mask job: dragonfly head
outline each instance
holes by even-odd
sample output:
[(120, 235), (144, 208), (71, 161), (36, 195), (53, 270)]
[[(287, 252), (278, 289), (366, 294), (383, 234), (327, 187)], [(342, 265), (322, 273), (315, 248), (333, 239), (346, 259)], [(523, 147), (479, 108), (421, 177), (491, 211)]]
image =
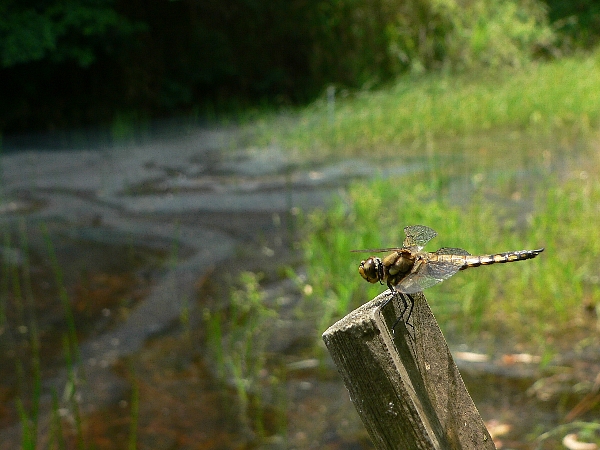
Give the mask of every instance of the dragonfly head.
[(371, 283), (381, 282), (383, 279), (383, 265), (381, 259), (377, 257), (371, 257), (361, 262), (358, 270), (360, 275), (367, 281)]

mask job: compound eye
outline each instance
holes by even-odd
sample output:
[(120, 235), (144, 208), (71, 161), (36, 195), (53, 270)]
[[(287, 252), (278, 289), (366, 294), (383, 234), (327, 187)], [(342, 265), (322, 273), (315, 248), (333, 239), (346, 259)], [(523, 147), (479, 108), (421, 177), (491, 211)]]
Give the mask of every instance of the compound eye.
[(379, 279), (377, 267), (377, 263), (372, 257), (362, 261), (361, 262), (358, 270), (360, 275), (367, 281), (371, 283), (376, 283)]

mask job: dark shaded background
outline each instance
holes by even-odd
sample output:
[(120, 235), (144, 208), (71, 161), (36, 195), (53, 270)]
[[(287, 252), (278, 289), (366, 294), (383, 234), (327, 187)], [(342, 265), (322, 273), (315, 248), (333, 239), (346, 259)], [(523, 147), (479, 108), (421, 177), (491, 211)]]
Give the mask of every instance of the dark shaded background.
[[(316, 98), (328, 84), (351, 88), (378, 85), (410, 69), (410, 62), (397, 58), (389, 50), (390, 24), (400, 13), (416, 34), (426, 26), (428, 34), (442, 37), (446, 23), (437, 19), (428, 1), (345, 0), (336, 2), (317, 0), (136, 0), (32, 1), (0, 0), (0, 132), (7, 133), (109, 124), (119, 117), (134, 121), (184, 114), (200, 117), (209, 117), (258, 105), (272, 106), (301, 104)], [(600, 27), (600, 5), (593, 0), (546, 0), (549, 20), (560, 33), (560, 47), (572, 50), (592, 47), (597, 43)], [(444, 45), (434, 45), (425, 63), (425, 70), (439, 70), (445, 56)]]

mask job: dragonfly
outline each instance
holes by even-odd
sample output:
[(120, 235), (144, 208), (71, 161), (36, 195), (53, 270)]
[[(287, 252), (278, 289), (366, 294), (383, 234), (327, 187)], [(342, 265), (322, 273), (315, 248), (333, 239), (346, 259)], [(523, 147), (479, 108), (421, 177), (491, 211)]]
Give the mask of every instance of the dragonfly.
[[(383, 258), (373, 256), (361, 261), (358, 271), (362, 278), (371, 283), (386, 283), (393, 295), (382, 306), (386, 305), (393, 297), (399, 294), (404, 306), (404, 312), (409, 309), (407, 323), (412, 312), (414, 301), (410, 294), (414, 294), (448, 279), (459, 271), (469, 268), (498, 263), (504, 263), (520, 261), (534, 258), (544, 251), (544, 247), (533, 250), (523, 250), (484, 255), (472, 255), (464, 249), (458, 248), (443, 247), (434, 252), (423, 251), (424, 246), (438, 234), (435, 230), (423, 225), (414, 225), (404, 228), (406, 237), (401, 248), (392, 248), (353, 250), (355, 252), (392, 252)], [(410, 308), (406, 300), (404, 293), (410, 302)]]

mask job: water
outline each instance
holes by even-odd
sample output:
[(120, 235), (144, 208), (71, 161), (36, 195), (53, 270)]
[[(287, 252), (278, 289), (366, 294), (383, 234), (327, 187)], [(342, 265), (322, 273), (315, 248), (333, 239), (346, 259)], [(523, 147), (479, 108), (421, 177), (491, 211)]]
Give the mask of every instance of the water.
[[(127, 146), (91, 146), (67, 151), (35, 149), (8, 154), (2, 158), (3, 184), (0, 218), (4, 226), (2, 285), (4, 320), (0, 326), (0, 398), (0, 449), (17, 448), (21, 438), (17, 399), (23, 400), (26, 411), (34, 411), (31, 333), (34, 322), (40, 337), (42, 382), (39, 437), (43, 447), (50, 443), (52, 426), (60, 422), (66, 448), (74, 448), (80, 436), (93, 448), (127, 448), (133, 432), (139, 449), (309, 448), (342, 449), (373, 448), (339, 377), (322, 347), (315, 347), (321, 331), (295, 311), (301, 295), (285, 275), (285, 266), (301, 271), (300, 257), (292, 245), (298, 237), (295, 211), (327, 206), (330, 197), (351, 180), (375, 176), (396, 177), (417, 173), (443, 184), (454, 203), (467, 204), (474, 184), (494, 186), (507, 180), (513, 195), (521, 195), (520, 209), (526, 212), (529, 195), (544, 185), (546, 177), (585, 168), (585, 142), (518, 135), (491, 135), (416, 148), (404, 148), (375, 162), (358, 158), (315, 163), (288, 159), (281, 149), (237, 148), (230, 131), (186, 129), (161, 138)], [(230, 290), (241, 271), (263, 272), (264, 301), (278, 310), (273, 333), (265, 346), (265, 361), (246, 393), (246, 409), (240, 409), (239, 380), (224, 376), (207, 343), (207, 316), (219, 312), (230, 318)], [(520, 372), (518, 366), (498, 363), (465, 367), (465, 381), (485, 419), (500, 417), (515, 425), (503, 438), (513, 448), (527, 448), (523, 442), (536, 425), (556, 423), (558, 406), (573, 405), (578, 399), (569, 391), (555, 390), (545, 397), (526, 390), (542, 375), (537, 370)], [(59, 294), (64, 287), (75, 322), (80, 354), (75, 391), (69, 381), (64, 343), (69, 321)], [(24, 222), (29, 250), (19, 244)], [(53, 265), (48, 248), (49, 238), (59, 263)], [(52, 407), (52, 391), (57, 395), (58, 410)], [(40, 230), (40, 223), (48, 228), (48, 238)], [(583, 372), (594, 371), (591, 362)], [(52, 410), (61, 418), (53, 422)]]

